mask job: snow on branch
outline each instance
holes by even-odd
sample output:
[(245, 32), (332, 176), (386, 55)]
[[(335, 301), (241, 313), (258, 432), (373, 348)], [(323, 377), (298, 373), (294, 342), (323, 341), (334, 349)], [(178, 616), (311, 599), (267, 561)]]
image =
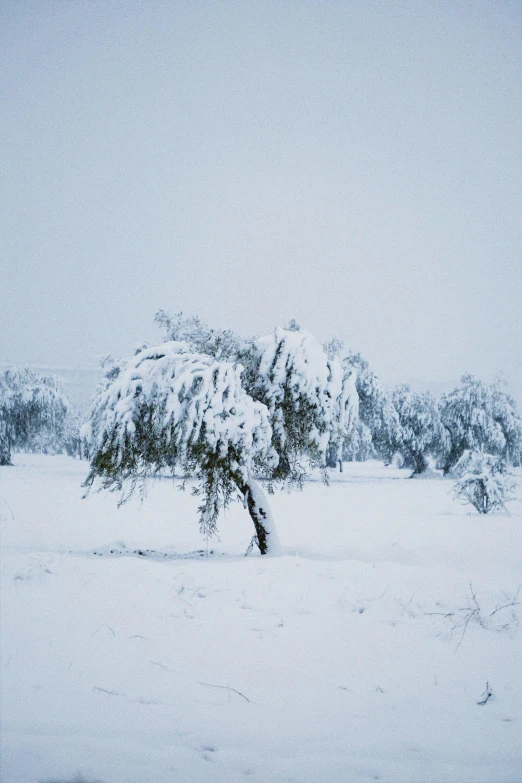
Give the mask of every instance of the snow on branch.
[(163, 462), (162, 447), (183, 464), (200, 441), (224, 458), (230, 447), (237, 451), (247, 468), (255, 455), (269, 451), (271, 432), (266, 410), (263, 405), (252, 400), (243, 389), (241, 383), (241, 365), (215, 361), (211, 356), (189, 353), (186, 343), (171, 341), (155, 347), (149, 347), (135, 355), (117, 377), (98, 397), (92, 416), (91, 438), (98, 449), (110, 440), (118, 449), (121, 460), (128, 441), (137, 439), (137, 429), (146, 417), (158, 442), (156, 458), (159, 463)]

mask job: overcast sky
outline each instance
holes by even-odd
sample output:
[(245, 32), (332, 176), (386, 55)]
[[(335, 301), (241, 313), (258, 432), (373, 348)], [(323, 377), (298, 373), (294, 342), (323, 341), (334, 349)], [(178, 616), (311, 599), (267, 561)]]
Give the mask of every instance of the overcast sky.
[(2, 0), (0, 7), (0, 62), (2, 74), (1, 147), (3, 153), (0, 360), (73, 366), (95, 366), (101, 354), (127, 355), (139, 341), (159, 338), (152, 319), (157, 308), (197, 314), (213, 324), (249, 334), (266, 332), (294, 317), (323, 341), (335, 334), (366, 356), (384, 381), (452, 382), (467, 370), (486, 380), (504, 369), (512, 392), (522, 401), (522, 104), (521, 100), (522, 4), (519, 0), (380, 1), (376, 0), (225, 1)]

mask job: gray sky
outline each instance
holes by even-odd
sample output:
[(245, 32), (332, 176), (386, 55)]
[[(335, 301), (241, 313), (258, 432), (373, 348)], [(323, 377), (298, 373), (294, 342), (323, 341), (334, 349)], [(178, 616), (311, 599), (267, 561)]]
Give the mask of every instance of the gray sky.
[(335, 333), (366, 356), (384, 380), (455, 381), (467, 370), (485, 379), (504, 369), (512, 392), (522, 401), (521, 128), (522, 3), (516, 0), (426, 2), (245, 0), (216, 2), (104, 0), (3, 0), (0, 7), (0, 61), (2, 73), (1, 146), (3, 153), (0, 360), (93, 367), (101, 354), (127, 355), (139, 341), (160, 335), (151, 321), (157, 308), (199, 314), (210, 323), (247, 333), (264, 333), (294, 317), (323, 341)]

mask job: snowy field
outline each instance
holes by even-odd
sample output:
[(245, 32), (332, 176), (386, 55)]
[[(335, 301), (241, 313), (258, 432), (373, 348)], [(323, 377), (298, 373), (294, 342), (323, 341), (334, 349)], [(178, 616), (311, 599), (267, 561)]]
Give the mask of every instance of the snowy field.
[(235, 504), (220, 522), (220, 541), (211, 541), (208, 558), (196, 524), (196, 500), (164, 479), (151, 483), (143, 506), (136, 500), (118, 510), (114, 494), (92, 494), (83, 501), (81, 487), (88, 465), (68, 458), (16, 454), (14, 467), (0, 469), (2, 536), (2, 783), (86, 780), (107, 783), (365, 783), (372, 781), (420, 783), (521, 783), (522, 774), (522, 591), (522, 489), (507, 513), (484, 517), (453, 500), (450, 480), (406, 480), (407, 473), (374, 463), (346, 465), (344, 475), (333, 474), (331, 487), (310, 481), (302, 493), (276, 493), (271, 503), (286, 554), (278, 559), (244, 554), (253, 532), (247, 512)]

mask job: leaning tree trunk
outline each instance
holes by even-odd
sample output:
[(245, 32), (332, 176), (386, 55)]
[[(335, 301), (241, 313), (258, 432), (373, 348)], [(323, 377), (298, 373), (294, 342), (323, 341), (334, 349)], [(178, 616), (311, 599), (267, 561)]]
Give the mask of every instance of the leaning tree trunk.
[(247, 507), (256, 531), (257, 543), (261, 554), (279, 554), (281, 550), (281, 546), (271, 511), (265, 494), (263, 490), (250, 473), (249, 473), (247, 482), (241, 481), (237, 482), (239, 488), (245, 499), (245, 503)]

